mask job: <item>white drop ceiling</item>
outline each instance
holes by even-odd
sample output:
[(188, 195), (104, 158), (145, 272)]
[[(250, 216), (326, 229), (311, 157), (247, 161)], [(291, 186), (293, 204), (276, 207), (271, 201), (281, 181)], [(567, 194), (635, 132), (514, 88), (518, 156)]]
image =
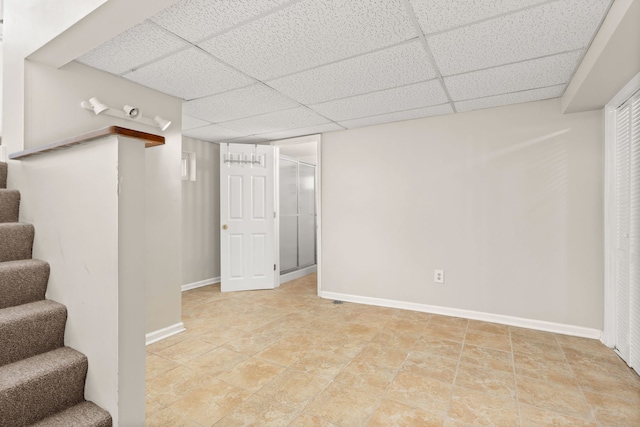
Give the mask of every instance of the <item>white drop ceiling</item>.
[(212, 142), (241, 142), (252, 143), (532, 101), (561, 96), (607, 12), (612, 0), (240, 0), (183, 0), (78, 58), (79, 62), (183, 99), (183, 135)]

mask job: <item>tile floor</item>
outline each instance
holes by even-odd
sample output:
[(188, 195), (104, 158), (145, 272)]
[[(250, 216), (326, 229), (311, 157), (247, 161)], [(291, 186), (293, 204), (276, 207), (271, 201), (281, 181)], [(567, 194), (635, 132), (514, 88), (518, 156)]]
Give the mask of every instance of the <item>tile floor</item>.
[(597, 341), (452, 317), (347, 303), (338, 304), (316, 297), (315, 274), (284, 284), (277, 290), (221, 294), (219, 286), (210, 286), (183, 293), (183, 316), (187, 331), (147, 347), (147, 426), (444, 426), (448, 427), (473, 426), (640, 426), (640, 379), (610, 350)]

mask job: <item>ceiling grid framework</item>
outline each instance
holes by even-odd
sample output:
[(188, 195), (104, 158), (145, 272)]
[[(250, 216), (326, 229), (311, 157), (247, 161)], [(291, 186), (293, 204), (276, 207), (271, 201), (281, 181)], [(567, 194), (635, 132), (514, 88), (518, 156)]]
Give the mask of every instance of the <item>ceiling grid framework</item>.
[(200, 0), (182, 0), (79, 57), (77, 61), (168, 94), (183, 99), (183, 135), (208, 141), (253, 143), (533, 101), (561, 96), (611, 5), (610, 0)]

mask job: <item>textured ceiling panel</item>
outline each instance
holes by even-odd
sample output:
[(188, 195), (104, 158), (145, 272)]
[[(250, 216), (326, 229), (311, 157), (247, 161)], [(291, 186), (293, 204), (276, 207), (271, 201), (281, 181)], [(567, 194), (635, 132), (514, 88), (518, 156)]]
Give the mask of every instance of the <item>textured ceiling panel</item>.
[(357, 96), (349, 98), (312, 105), (311, 108), (323, 115), (335, 121), (340, 121), (377, 115), (445, 103), (448, 99), (438, 79), (429, 81)]
[(298, 107), (292, 109), (274, 112), (266, 114), (227, 122), (223, 123), (223, 126), (251, 134), (261, 134), (291, 129), (295, 129), (308, 127), (329, 122), (328, 120), (305, 107)]
[(188, 130), (183, 130), (182, 134), (189, 137), (206, 141), (212, 141), (210, 142), (218, 141), (246, 136), (246, 133), (239, 132), (215, 125), (211, 125)]
[(455, 76), (443, 78), (453, 100), (458, 101), (538, 88), (567, 83), (583, 51), (576, 51), (532, 60)]
[(214, 142), (225, 143), (234, 143), (251, 144), (255, 144), (262, 143), (268, 141), (266, 138), (259, 136), (247, 136), (245, 137), (229, 139), (222, 141), (216, 141)]
[(273, 111), (291, 108), (299, 105), (299, 104), (282, 95), (276, 91), (260, 83), (247, 87), (183, 103), (183, 112), (188, 115), (212, 122), (220, 122), (267, 113)]
[(427, 80), (435, 77), (435, 73), (420, 42), (418, 40), (324, 66), (267, 82), (270, 86), (303, 103), (317, 103)]
[(201, 97), (249, 85), (256, 81), (217, 61), (208, 54), (197, 48), (193, 48), (179, 52), (168, 57), (125, 75), (126, 78), (165, 93), (187, 100)]
[(454, 1), (448, 0), (410, 0), (411, 5), (420, 24), (422, 31), (426, 34), (442, 31), (503, 14), (537, 4), (543, 3), (549, 0), (458, 0)]
[(290, 0), (182, 0), (154, 16), (151, 20), (187, 40), (194, 43), (200, 41), (210, 35), (218, 33), (288, 2)]
[(608, 5), (609, 0), (561, 0), (530, 9), (429, 37), (428, 42), (442, 75), (450, 75), (515, 62), (566, 51), (584, 48), (588, 45)]
[(342, 127), (334, 123), (329, 123), (308, 127), (288, 130), (268, 133), (259, 135), (261, 137), (263, 137), (269, 140), (276, 140), (289, 138), (298, 136), (302, 136), (315, 134), (328, 132), (344, 130)]
[(205, 126), (209, 125), (212, 123), (197, 118), (182, 114), (182, 128), (183, 130), (187, 130)]
[(453, 113), (453, 109), (449, 103), (440, 105), (404, 111), (367, 117), (358, 119), (342, 121), (339, 124), (349, 129), (380, 124), (414, 119)]
[(228, 63), (261, 80), (282, 76), (373, 50), (415, 37), (416, 33), (400, 0), (306, 0), (242, 26), (201, 44), (203, 48)]
[(458, 102), (454, 102), (457, 112), (463, 112), (473, 110), (489, 108), (519, 103), (528, 102), (558, 97), (562, 95), (564, 91), (564, 85), (558, 85), (545, 88), (536, 89), (525, 91), (494, 96), (489, 97)]
[(160, 28), (154, 24), (145, 21), (107, 41), (80, 57), (78, 61), (87, 65), (115, 74), (121, 74), (141, 65), (188, 46), (186, 42)]

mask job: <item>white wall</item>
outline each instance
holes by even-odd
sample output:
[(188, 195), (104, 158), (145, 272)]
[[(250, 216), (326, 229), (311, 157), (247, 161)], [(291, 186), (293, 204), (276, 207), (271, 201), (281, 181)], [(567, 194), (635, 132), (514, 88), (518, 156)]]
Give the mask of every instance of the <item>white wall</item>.
[[(322, 274), (322, 291), (408, 302), (593, 328), (603, 329), (603, 198), (602, 115), (601, 111), (562, 115), (558, 99), (323, 134), (322, 152)], [(433, 283), (434, 269), (445, 269), (445, 284)]]
[(146, 258), (147, 332), (153, 332), (181, 322), (181, 298), (179, 289), (181, 276), (181, 202), (180, 158), (181, 154), (181, 100), (163, 94), (128, 81), (74, 62), (58, 70), (28, 60), (25, 67), (27, 85), (25, 91), (25, 146), (33, 147), (111, 125), (116, 125), (161, 135), (159, 129), (134, 122), (103, 115), (96, 116), (91, 112), (80, 107), (80, 102), (94, 95), (109, 106), (120, 107), (126, 103), (139, 107), (143, 115), (152, 117), (157, 114), (174, 122), (162, 135), (167, 139), (165, 145), (145, 149), (146, 176), (145, 193)]
[(212, 279), (219, 279), (220, 273), (220, 221), (219, 198), (220, 191), (219, 176), (219, 145), (183, 136), (182, 143), (182, 150), (196, 153), (196, 181), (182, 181), (182, 234), (183, 238), (182, 253), (182, 285), (187, 285)]

